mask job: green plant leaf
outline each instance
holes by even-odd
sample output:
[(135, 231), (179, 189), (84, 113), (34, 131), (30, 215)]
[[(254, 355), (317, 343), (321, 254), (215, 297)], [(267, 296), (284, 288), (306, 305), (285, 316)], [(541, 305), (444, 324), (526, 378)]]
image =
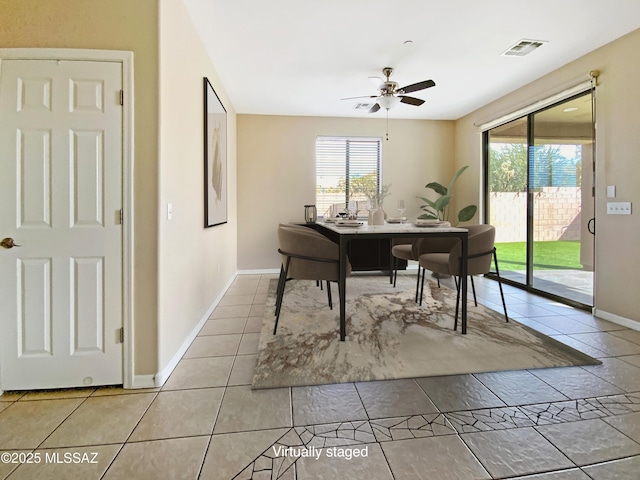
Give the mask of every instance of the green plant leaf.
[(426, 188), (434, 190), (437, 194), (442, 195), (446, 195), (448, 192), (446, 188), (444, 186), (437, 182), (432, 182), (428, 184), (424, 187)]
[(469, 166), (467, 165), (468, 166), (463, 166), (454, 176), (451, 181), (447, 190), (447, 192), (451, 192), (455, 183), (459, 177)]
[(452, 196), (448, 195), (444, 195), (438, 199), (434, 202), (434, 209), (438, 211), (442, 211), (443, 212), (450, 202)]
[(421, 207), (421, 209), (427, 213), (425, 214), (436, 216), (438, 215), (438, 212), (431, 208), (426, 206)]
[(432, 214), (426, 213), (428, 214), (423, 214), (417, 217), (419, 219), (432, 219), (437, 220), (438, 218), (438, 217)]
[(475, 215), (477, 211), (477, 206), (475, 205), (469, 205), (465, 207), (458, 213), (458, 218), (459, 222), (466, 222), (471, 220)]
[[(428, 213), (418, 218), (427, 218), (444, 220), (448, 220), (451, 207), (450, 202), (453, 197), (452, 192), (455, 184), (460, 175), (470, 166), (466, 165), (459, 169), (454, 176), (451, 181), (448, 188), (446, 188), (438, 182), (433, 182), (429, 183), (424, 187), (432, 190), (441, 197), (434, 201), (424, 197), (418, 197), (426, 203), (420, 208)], [(457, 216), (460, 223), (471, 220), (477, 212), (477, 206), (473, 205), (469, 205), (460, 211)]]
[(416, 197), (420, 199), (424, 202), (428, 204), (431, 204), (431, 206), (434, 202), (431, 200), (427, 198), (423, 197)]

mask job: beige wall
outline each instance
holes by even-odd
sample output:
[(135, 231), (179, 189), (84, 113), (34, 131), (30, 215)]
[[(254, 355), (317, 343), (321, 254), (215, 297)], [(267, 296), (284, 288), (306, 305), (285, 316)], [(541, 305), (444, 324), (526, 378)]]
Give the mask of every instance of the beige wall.
[[(231, 105), (181, 0), (110, 0), (104, 3), (88, 0), (22, 1), (0, 0), (0, 48), (68, 48), (134, 51), (135, 106), (134, 151), (135, 252), (134, 281), (135, 376), (150, 376), (162, 371), (236, 272), (236, 218), (235, 115)], [(203, 228), (203, 97), (202, 79), (208, 76), (229, 112), (228, 146), (229, 224), (208, 229)], [(166, 220), (166, 202), (173, 203), (174, 219), (170, 222)]]
[(640, 291), (640, 275), (637, 270), (640, 263), (640, 251), (637, 247), (637, 239), (640, 235), (640, 216), (636, 208), (632, 216), (618, 216), (606, 215), (606, 185), (617, 185), (617, 201), (630, 201), (640, 206), (640, 170), (638, 166), (640, 147), (640, 91), (637, 87), (637, 80), (640, 76), (640, 62), (636, 61), (640, 47), (640, 30), (631, 33), (492, 103), (456, 122), (456, 165), (471, 164), (473, 171), (462, 182), (465, 188), (460, 189), (464, 201), (477, 201), (480, 195), (481, 151), (481, 135), (475, 125), (499, 116), (557, 92), (559, 88), (580, 77), (586, 81), (590, 70), (600, 70), (597, 91), (596, 182), (596, 216), (597, 220), (595, 305), (598, 310), (631, 320), (640, 321), (637, 296)]
[[(235, 112), (181, 0), (163, 0), (160, 5), (160, 151), (159, 236), (159, 288), (158, 311), (159, 346), (159, 372), (165, 368), (185, 340), (236, 272), (237, 245), (236, 230), (237, 222), (235, 124)], [(206, 75), (228, 111), (228, 224), (204, 229), (203, 155), (203, 79)], [(167, 202), (173, 205), (173, 219), (168, 222), (166, 212)]]
[(157, 167), (158, 81), (158, 9), (156, 0), (110, 0), (106, 2), (87, 0), (0, 0), (0, 48), (63, 48), (125, 50), (134, 52), (135, 123), (134, 127), (135, 155), (134, 196), (136, 221), (134, 227), (135, 248), (134, 283), (135, 375), (151, 375), (157, 371), (157, 221), (158, 171)]
[[(238, 268), (242, 270), (279, 268), (278, 246), (276, 231), (279, 222), (304, 221), (304, 204), (315, 204), (315, 139), (317, 135), (344, 136), (371, 136), (384, 138), (386, 125), (384, 118), (371, 119), (238, 115)], [(430, 181), (448, 182), (453, 174), (454, 123), (449, 121), (389, 120), (389, 141), (383, 140), (383, 160), (382, 183), (391, 185), (391, 194), (385, 201), (385, 208), (389, 214), (394, 215), (396, 199), (404, 198), (407, 204), (406, 216), (416, 218), (421, 203), (415, 196), (428, 193), (423, 187)]]

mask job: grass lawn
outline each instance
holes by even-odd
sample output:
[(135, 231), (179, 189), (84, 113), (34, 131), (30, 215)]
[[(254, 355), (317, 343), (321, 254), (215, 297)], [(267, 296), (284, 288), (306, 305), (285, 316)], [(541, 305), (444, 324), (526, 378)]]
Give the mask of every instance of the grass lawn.
[[(534, 268), (540, 270), (563, 269), (573, 269), (582, 270), (582, 266), (580, 262), (580, 241), (549, 241), (547, 242), (534, 242)], [(512, 242), (508, 243), (495, 243), (500, 270), (525, 270), (526, 252), (526, 242)]]

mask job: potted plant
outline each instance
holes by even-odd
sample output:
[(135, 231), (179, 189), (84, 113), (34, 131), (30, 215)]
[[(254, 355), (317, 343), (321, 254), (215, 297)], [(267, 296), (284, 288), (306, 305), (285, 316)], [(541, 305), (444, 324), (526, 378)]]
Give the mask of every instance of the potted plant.
[(377, 188), (367, 190), (365, 193), (369, 201), (370, 207), (368, 222), (372, 225), (383, 225), (386, 217), (386, 213), (383, 208), (383, 200), (390, 194), (389, 192), (391, 184), (382, 185), (378, 192)]
[[(419, 208), (426, 212), (418, 217), (420, 219), (431, 219), (443, 221), (449, 221), (450, 207), (450, 202), (453, 196), (452, 191), (456, 181), (459, 177), (468, 167), (468, 165), (461, 168), (455, 175), (447, 187), (445, 187), (437, 182), (428, 183), (425, 188), (432, 190), (439, 196), (435, 201), (424, 197), (417, 197), (426, 203)], [(477, 205), (468, 205), (460, 210), (457, 215), (457, 223), (469, 221), (475, 216), (477, 209)]]
[(372, 205), (376, 205), (378, 208), (382, 209), (384, 200), (390, 194), (389, 189), (390, 191), (391, 183), (386, 185), (382, 185), (380, 191), (375, 190), (367, 192), (366, 195)]

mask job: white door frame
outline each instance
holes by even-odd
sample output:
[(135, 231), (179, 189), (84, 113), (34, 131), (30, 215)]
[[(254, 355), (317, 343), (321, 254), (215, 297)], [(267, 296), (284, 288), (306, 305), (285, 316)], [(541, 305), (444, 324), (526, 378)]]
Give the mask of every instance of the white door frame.
[[(133, 226), (134, 222), (133, 170), (134, 160), (134, 90), (133, 67), (133, 52), (127, 51), (72, 49), (45, 48), (0, 48), (0, 73), (2, 60), (56, 60), (79, 61), (97, 61), (121, 63), (123, 75), (122, 146), (123, 185), (122, 264), (122, 313), (124, 334), (123, 349), (123, 388), (133, 388), (139, 385), (134, 385), (134, 330), (133, 326), (134, 310), (133, 280), (134, 236)], [(0, 385), (0, 395), (2, 392), (2, 385)]]

